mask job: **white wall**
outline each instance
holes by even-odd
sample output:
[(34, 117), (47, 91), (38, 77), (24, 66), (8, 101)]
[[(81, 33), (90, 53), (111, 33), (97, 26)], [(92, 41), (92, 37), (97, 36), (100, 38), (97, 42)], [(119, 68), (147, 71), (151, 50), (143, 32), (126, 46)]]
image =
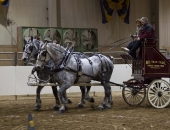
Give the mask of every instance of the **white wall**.
[[(0, 77), (1, 81), (0, 88), (0, 95), (23, 95), (32, 94), (36, 94), (36, 87), (30, 86), (27, 85), (28, 80), (28, 76), (29, 76), (33, 67), (31, 66), (11, 66), (5, 67), (1, 66), (0, 69), (1, 74)], [(131, 69), (128, 65), (124, 64), (119, 65), (117, 64), (116, 64), (114, 69), (112, 77), (110, 81), (117, 83), (122, 84), (122, 82), (132, 78), (131, 75)], [(51, 94), (52, 92), (52, 90), (50, 86), (45, 86), (42, 91), (41, 93), (44, 94)], [(103, 92), (103, 87), (99, 86), (93, 86), (91, 89), (91, 91), (99, 92)], [(74, 86), (70, 88), (69, 89), (67, 92), (80, 92), (80, 90), (78, 86)], [(115, 91), (120, 91), (120, 87), (114, 86), (112, 86), (112, 90)]]
[[(170, 30), (170, 16), (169, 18), (170, 14), (170, 4), (169, 0), (159, 0), (159, 24), (160, 22), (159, 27), (159, 40), (161, 44), (159, 44), (159, 48), (162, 48), (163, 46), (168, 47), (170, 48), (170, 36), (169, 38)], [(170, 49), (169, 50), (170, 52)]]

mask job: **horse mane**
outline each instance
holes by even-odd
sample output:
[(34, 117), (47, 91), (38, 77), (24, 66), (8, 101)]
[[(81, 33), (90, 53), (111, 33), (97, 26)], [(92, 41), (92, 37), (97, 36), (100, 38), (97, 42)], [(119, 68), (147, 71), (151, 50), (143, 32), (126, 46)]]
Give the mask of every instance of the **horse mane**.
[(60, 48), (58, 49), (66, 50), (66, 48), (65, 48), (59, 44), (53, 43), (48, 43), (46, 44), (55, 48)]

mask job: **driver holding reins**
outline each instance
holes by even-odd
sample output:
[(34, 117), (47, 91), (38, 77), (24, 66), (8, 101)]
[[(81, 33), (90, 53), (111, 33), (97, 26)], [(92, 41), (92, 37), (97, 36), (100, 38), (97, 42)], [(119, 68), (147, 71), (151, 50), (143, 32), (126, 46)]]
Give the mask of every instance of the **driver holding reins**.
[(136, 42), (132, 48), (129, 52), (130, 55), (135, 59), (136, 59), (136, 52), (138, 48), (140, 48), (144, 40), (144, 39), (151, 38), (156, 39), (155, 29), (153, 27), (149, 22), (147, 18), (145, 17), (143, 17), (139, 20), (141, 20), (142, 27), (141, 28), (139, 35), (136, 39)]

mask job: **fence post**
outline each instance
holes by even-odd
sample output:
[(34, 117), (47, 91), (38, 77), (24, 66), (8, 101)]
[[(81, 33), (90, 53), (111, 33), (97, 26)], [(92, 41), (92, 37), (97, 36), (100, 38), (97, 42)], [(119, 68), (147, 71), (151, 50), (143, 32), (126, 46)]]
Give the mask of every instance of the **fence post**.
[(14, 66), (17, 66), (18, 64), (18, 56), (17, 52), (14, 52)]

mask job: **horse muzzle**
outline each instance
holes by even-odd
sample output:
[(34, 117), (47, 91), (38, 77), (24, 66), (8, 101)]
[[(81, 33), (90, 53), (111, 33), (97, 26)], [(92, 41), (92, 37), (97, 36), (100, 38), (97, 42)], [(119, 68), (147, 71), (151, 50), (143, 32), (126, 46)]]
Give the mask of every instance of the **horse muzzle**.
[(45, 67), (39, 66), (41, 65), (37, 65), (35, 66), (37, 70), (41, 70)]
[(28, 60), (28, 58), (24, 58), (26, 57), (22, 58), (22, 61), (27, 62)]

